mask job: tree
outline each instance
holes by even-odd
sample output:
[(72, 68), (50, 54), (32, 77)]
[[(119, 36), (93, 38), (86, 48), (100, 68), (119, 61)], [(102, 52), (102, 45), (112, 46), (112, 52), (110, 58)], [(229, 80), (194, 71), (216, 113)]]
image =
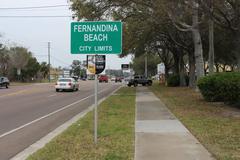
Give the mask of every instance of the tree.
[(72, 69), (71, 73), (75, 76), (77, 76), (79, 78), (81, 75), (81, 62), (78, 60), (73, 60), (72, 65), (71, 64)]
[(212, 6), (210, 5), (212, 4), (207, 2), (210, 0), (201, 0), (202, 5), (203, 3), (204, 11), (205, 11), (211, 14), (211, 18), (212, 18), (216, 25), (220, 26), (220, 27), (229, 31), (229, 35), (233, 37), (231, 43), (233, 43), (233, 48), (229, 48), (230, 52), (234, 52), (236, 60), (237, 60), (238, 71), (240, 71), (240, 44), (239, 46), (240, 40), (240, 1), (238, 0), (213, 0)]
[(40, 65), (40, 71), (42, 74), (44, 79), (46, 79), (49, 73), (49, 66), (46, 62), (42, 62)]
[(27, 48), (21, 47), (11, 47), (10, 50), (10, 54), (12, 66), (16, 68), (17, 70), (21, 70), (27, 65), (29, 60), (32, 55), (31, 52), (29, 52)]
[(8, 50), (1, 44), (0, 45), (0, 75), (6, 76), (8, 73), (9, 68), (10, 58), (8, 54)]
[(37, 61), (38, 60), (34, 57), (30, 57), (27, 64), (24, 68), (22, 72), (23, 78), (23, 79), (28, 80), (28, 81), (36, 78), (37, 74), (39, 71), (41, 66), (40, 65)]
[[(174, 9), (173, 7), (178, 6), (176, 7), (178, 15), (173, 15), (175, 14), (170, 12), (169, 11), (169, 15), (173, 22), (173, 23), (178, 30), (185, 32), (191, 31), (192, 33), (194, 46), (194, 50), (196, 69), (196, 73), (197, 79), (198, 79), (204, 76), (204, 70), (203, 51), (202, 40), (200, 32), (199, 23), (200, 23), (199, 18), (199, 13), (200, 5), (198, 1), (199, 0), (189, 0), (185, 1), (179, 2), (176, 3), (175, 1), (171, 1), (170, 6), (172, 7), (168, 7), (173, 11)], [(190, 25), (185, 22), (181, 20), (184, 15), (186, 13), (183, 13), (184, 11), (188, 13), (189, 12), (191, 13), (192, 17), (192, 24)], [(178, 19), (177, 16), (179, 16), (181, 19)], [(179, 15), (180, 13), (180, 17)]]
[[(147, 60), (148, 76), (153, 76), (157, 74), (157, 65), (161, 62), (159, 56), (155, 54), (148, 54), (147, 56)], [(145, 67), (144, 62), (145, 64), (145, 55), (141, 55), (140, 57), (135, 57), (133, 60), (133, 68), (135, 72), (135, 74), (137, 74), (144, 75), (145, 71)]]
[[(72, 9), (78, 20), (104, 20), (108, 19), (121, 20), (124, 22), (123, 47), (123, 53), (121, 57), (125, 56), (129, 54), (134, 54), (136, 58), (141, 56), (146, 53), (154, 54), (158, 54), (161, 59), (165, 64), (167, 71), (170, 67), (175, 73), (180, 75), (181, 85), (185, 85), (185, 74), (189, 73), (190, 79), (189, 86), (194, 87), (196, 81), (195, 70), (198, 78), (204, 76), (206, 69), (204, 64), (208, 59), (212, 71), (212, 63), (230, 65), (234, 67), (234, 57), (240, 56), (239, 50), (236, 46), (239, 42), (239, 15), (239, 1), (233, 0), (187, 0), (183, 1), (169, 0), (162, 0), (152, 1), (140, 0), (136, 1), (130, 0), (103, 0), (99, 1), (95, 0), (90, 1), (84, 0), (72, 0)], [(215, 61), (213, 60), (214, 46), (215, 44)], [(213, 32), (216, 33), (213, 40)], [(213, 25), (213, 22), (218, 25)], [(227, 39), (227, 42), (222, 41)]]
[[(181, 33), (179, 33), (173, 25), (164, 7), (166, 2), (164, 0), (154, 1), (145, 1), (141, 0), (137, 1), (123, 1), (119, 0), (113, 1), (108, 0), (100, 1), (94, 1), (88, 2), (81, 0), (83, 1), (72, 1), (72, 8), (79, 20), (80, 19), (88, 19), (89, 15), (86, 13), (84, 8), (88, 8), (87, 11), (92, 10), (92, 14), (104, 10), (99, 14), (94, 14), (90, 16), (94, 19), (102, 19), (106, 18), (110, 16), (115, 19), (124, 21), (123, 52), (122, 56), (133, 54), (138, 57), (147, 52), (154, 53), (152, 50), (155, 50), (155, 54), (156, 53), (161, 50), (168, 51), (163, 54), (158, 54), (162, 59), (164, 58), (165, 65), (167, 70), (166, 71), (172, 67), (173, 59), (175, 64), (174, 66), (176, 71), (180, 70), (176, 68), (181, 67), (181, 74), (184, 74), (183, 69), (184, 71), (184, 65), (182, 60), (188, 46), (184, 46), (187, 44), (181, 44), (186, 41), (179, 38)], [(175, 55), (173, 57), (169, 56), (171, 54)], [(159, 45), (160, 42), (164, 45)], [(195, 81), (195, 74), (194, 76), (193, 76)], [(181, 62), (181, 65), (178, 64)], [(88, 7), (93, 6), (95, 7)], [(170, 34), (175, 33), (177, 34)]]

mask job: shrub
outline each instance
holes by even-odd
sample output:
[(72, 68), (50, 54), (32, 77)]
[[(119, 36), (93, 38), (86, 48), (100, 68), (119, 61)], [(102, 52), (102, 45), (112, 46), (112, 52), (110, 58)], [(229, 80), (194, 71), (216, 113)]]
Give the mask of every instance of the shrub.
[(167, 80), (167, 85), (170, 87), (175, 87), (180, 85), (180, 79), (179, 75), (170, 75)]
[[(176, 87), (180, 85), (180, 76), (178, 75), (170, 75), (168, 79), (167, 78), (167, 83), (169, 87)], [(189, 82), (189, 76), (186, 75), (185, 77), (187, 86), (188, 86)]]
[(231, 72), (225, 73), (226, 72), (223, 73), (219, 73), (207, 76), (200, 79), (197, 84), (200, 90), (200, 91), (205, 99), (205, 100), (215, 102), (219, 101), (224, 102), (229, 102), (234, 103), (240, 100), (240, 73), (236, 72)]

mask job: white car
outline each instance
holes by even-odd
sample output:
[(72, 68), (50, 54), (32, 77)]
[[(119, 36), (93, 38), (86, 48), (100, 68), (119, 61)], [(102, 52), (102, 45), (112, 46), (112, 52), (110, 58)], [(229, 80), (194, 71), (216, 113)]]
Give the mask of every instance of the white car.
[(64, 91), (62, 90), (68, 90), (75, 91), (79, 90), (79, 85), (78, 81), (73, 78), (59, 78), (55, 85), (56, 92), (59, 92), (60, 90)]
[(111, 77), (111, 81), (115, 81), (116, 77)]

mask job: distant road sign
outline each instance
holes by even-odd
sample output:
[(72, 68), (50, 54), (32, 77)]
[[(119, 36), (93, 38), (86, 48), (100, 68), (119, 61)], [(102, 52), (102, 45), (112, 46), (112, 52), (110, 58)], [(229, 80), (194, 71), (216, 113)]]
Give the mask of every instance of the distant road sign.
[(87, 55), (87, 67), (89, 72), (93, 74), (99, 74), (103, 72), (105, 68), (105, 67), (106, 56), (104, 55)]
[(74, 54), (121, 54), (122, 52), (122, 22), (118, 21), (97, 21), (95, 22), (72, 22), (71, 25), (71, 53)]
[(130, 66), (129, 64), (122, 64), (121, 66), (122, 70), (129, 70)]

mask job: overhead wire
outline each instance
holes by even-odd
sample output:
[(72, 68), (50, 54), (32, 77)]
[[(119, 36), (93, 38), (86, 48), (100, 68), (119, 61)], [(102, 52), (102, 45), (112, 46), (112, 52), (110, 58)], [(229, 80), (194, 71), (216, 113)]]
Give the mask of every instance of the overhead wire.
[(25, 16), (0, 16), (0, 18), (73, 18), (73, 16), (69, 15), (57, 15), (49, 16), (51, 15), (41, 16), (37, 16), (39, 15), (33, 16), (27, 16), (23, 15)]
[(70, 66), (71, 65), (67, 63), (62, 60), (59, 59), (54, 56), (50, 55), (51, 57), (52, 58), (57, 61), (66, 65)]
[(66, 7), (70, 5), (51, 5), (49, 6), (38, 6), (24, 7), (0, 7), (0, 10), (17, 10), (32, 9), (38, 9), (51, 8), (62, 7)]
[[(71, 15), (0, 15), (0, 18), (73, 18), (73, 16)], [(0, 7), (0, 11), (13, 10), (29, 11), (29, 9), (43, 9), (54, 8), (65, 7), (69, 7), (69, 5), (63, 4), (59, 5), (38, 6), (24, 7)]]

